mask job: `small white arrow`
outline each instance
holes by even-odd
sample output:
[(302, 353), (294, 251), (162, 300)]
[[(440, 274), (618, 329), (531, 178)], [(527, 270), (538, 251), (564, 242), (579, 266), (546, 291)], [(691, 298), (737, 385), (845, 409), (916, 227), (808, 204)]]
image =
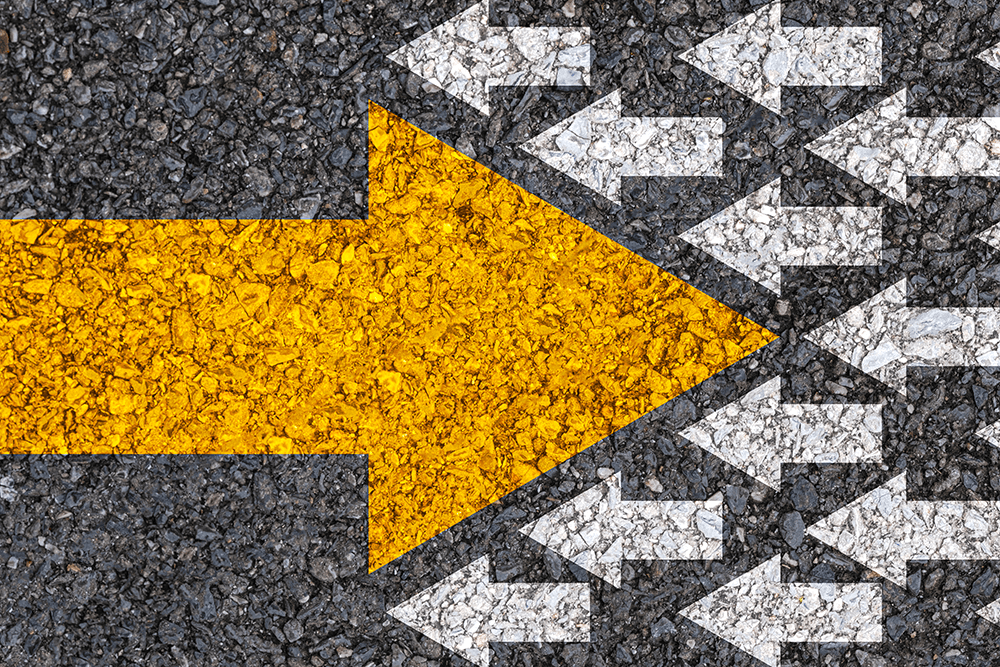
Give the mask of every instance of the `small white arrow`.
[(943, 308), (909, 307), (905, 305), (906, 280), (904, 279), (836, 318), (805, 335), (805, 339), (823, 348), (906, 396), (906, 366), (973, 366), (980, 367), (1000, 365), (1000, 309), (985, 307), (961, 307)]
[(617, 473), (520, 530), (525, 535), (613, 585), (620, 587), (622, 560), (693, 560), (722, 558), (722, 529), (721, 500), (695, 501), (622, 501), (621, 496), (621, 474)]
[(931, 177), (962, 176), (1000, 177), (1000, 117), (968, 118), (911, 118), (906, 116), (906, 88), (898, 92), (807, 145), (807, 149), (896, 200), (903, 203), (907, 196), (906, 176)]
[(490, 88), (497, 86), (533, 86), (553, 84), (564, 86), (588, 85), (590, 81), (590, 31), (586, 28), (558, 27), (495, 27), (489, 25), (489, 0), (484, 0), (393, 52), (387, 57), (469, 104), (487, 116), (490, 112), (489, 99)]
[(781, 378), (775, 377), (681, 432), (681, 436), (774, 489), (780, 489), (780, 467), (782, 463), (824, 463), (870, 461), (881, 461), (882, 429), (881, 404), (803, 404), (781, 403)]
[(781, 583), (779, 554), (679, 612), (685, 617), (772, 667), (779, 667), (781, 660), (781, 642), (879, 642), (882, 637), (881, 585), (877, 584), (823, 584)]
[(1000, 42), (990, 47), (977, 55), (977, 57), (996, 69), (1000, 69)]
[(616, 203), (620, 203), (621, 178), (631, 176), (645, 177), (662, 176), (721, 176), (723, 154), (722, 135), (726, 125), (721, 118), (677, 117), (622, 117), (620, 94), (617, 90), (550, 128), (523, 145), (524, 150)]
[(990, 560), (1000, 558), (1000, 501), (911, 501), (906, 498), (905, 472), (806, 529), (808, 534), (833, 547), (898, 585), (905, 586), (907, 560)]
[(822, 28), (788, 27), (781, 26), (781, 3), (776, 0), (740, 20), (678, 57), (776, 113), (781, 114), (781, 86), (831, 86), (876, 85), (881, 83), (882, 40), (880, 27), (826, 27)]
[(588, 642), (590, 630), (590, 589), (587, 583), (556, 584), (536, 583), (493, 583), (489, 581), (489, 558), (485, 555), (386, 613), (480, 667), (488, 667), (490, 661), (489, 642)]
[(881, 261), (882, 235), (882, 210), (877, 207), (782, 207), (780, 203), (781, 184), (780, 177), (679, 236), (683, 239), (781, 296), (781, 266), (862, 265), (874, 265)]

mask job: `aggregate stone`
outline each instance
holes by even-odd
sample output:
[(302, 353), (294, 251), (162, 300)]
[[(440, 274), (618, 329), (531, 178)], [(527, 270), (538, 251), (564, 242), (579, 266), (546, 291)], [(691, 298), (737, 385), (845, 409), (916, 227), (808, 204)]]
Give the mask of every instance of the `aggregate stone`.
[[(366, 461), (348, 456), (228, 457), (10, 456), (0, 459), (0, 662), (7, 664), (372, 665), (457, 665), (459, 658), (387, 616), (384, 612), (486, 553), (509, 552), (508, 583), (591, 581), (587, 573), (533, 544), (517, 530), (616, 471), (628, 487), (651, 493), (644, 480), (659, 479), (663, 499), (700, 500), (724, 492), (724, 557), (716, 561), (631, 562), (623, 570), (623, 588), (593, 582), (590, 643), (493, 645), (494, 665), (750, 665), (750, 657), (677, 616), (682, 609), (779, 553), (785, 556), (782, 579), (822, 583), (872, 581), (872, 573), (837, 550), (803, 535), (804, 528), (905, 471), (909, 498), (956, 501), (1000, 499), (1000, 453), (974, 433), (1000, 416), (995, 368), (909, 368), (905, 397), (803, 339), (806, 333), (907, 277), (909, 306), (997, 306), (1000, 253), (975, 237), (1000, 221), (1000, 185), (990, 178), (910, 178), (907, 203), (895, 202), (802, 147), (906, 86), (909, 116), (994, 116), (1000, 102), (1000, 73), (973, 56), (1000, 39), (1000, 7), (981, 1), (786, 2), (782, 20), (788, 25), (883, 27), (883, 81), (876, 87), (784, 89), (780, 117), (681, 61), (676, 56), (760, 6), (747, 1), (491, 2), (491, 25), (590, 26), (594, 51), (590, 87), (497, 90), (486, 118), (384, 56), (467, 7), (450, 1), (172, 0), (128, 2), (0, 0), (0, 18), (10, 46), (0, 51), (0, 214), (4, 217), (366, 217), (366, 107), (371, 98), (591, 225), (626, 247), (781, 334), (783, 338), (376, 572), (366, 573)], [(782, 400), (810, 403), (884, 402), (882, 463), (786, 465), (778, 491), (681, 439), (679, 432), (777, 374), (782, 377)], [(905, 588), (883, 582), (885, 638), (865, 645), (785, 644), (784, 665), (866, 667), (924, 663), (1000, 666), (997, 629), (972, 611), (997, 593), (994, 564), (935, 561), (910, 564)], [(873, 267), (797, 267), (781, 270), (781, 297), (678, 239), (680, 234), (780, 176), (784, 206), (884, 206), (882, 260)], [(522, 144), (615, 90), (627, 115), (720, 118), (725, 124), (722, 176), (623, 178), (617, 205), (521, 151)]]

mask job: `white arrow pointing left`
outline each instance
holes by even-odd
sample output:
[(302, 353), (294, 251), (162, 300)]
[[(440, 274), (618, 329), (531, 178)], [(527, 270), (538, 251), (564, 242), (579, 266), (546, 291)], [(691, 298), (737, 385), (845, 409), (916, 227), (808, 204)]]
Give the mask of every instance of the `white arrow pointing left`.
[(906, 116), (906, 92), (905, 88), (807, 145), (807, 149), (899, 202), (903, 202), (907, 196), (906, 176), (931, 177), (964, 176), (1000, 177), (1000, 117), (966, 118), (928, 117), (911, 118)]
[(722, 558), (722, 500), (694, 501), (622, 501), (621, 496), (621, 472), (616, 474), (523, 528), (520, 532), (615, 586), (621, 585), (622, 560), (690, 560)]
[(780, 202), (781, 182), (779, 178), (681, 234), (681, 238), (776, 293), (781, 294), (781, 266), (872, 265), (880, 263), (882, 244), (882, 210), (877, 207), (783, 207)]
[(497, 86), (534, 86), (550, 84), (572, 86), (588, 85), (590, 81), (590, 33), (588, 28), (539, 27), (495, 27), (489, 25), (489, 0), (482, 0), (448, 21), (391, 53), (387, 57), (469, 104), (484, 114), (490, 114), (489, 96), (491, 88)]
[(958, 307), (944, 308), (910, 307), (906, 305), (906, 283), (904, 279), (804, 336), (806, 340), (824, 348), (838, 357), (893, 388), (901, 394), (906, 395), (906, 366), (971, 366), (980, 367), (1000, 365), (1000, 309), (985, 307)]
[(480, 667), (488, 667), (490, 660), (489, 642), (588, 642), (590, 638), (590, 589), (587, 583), (554, 584), (538, 583), (492, 583), (489, 579), (489, 557), (484, 556), (406, 601), (388, 610), (388, 614)]
[(522, 146), (524, 150), (616, 203), (620, 203), (621, 178), (630, 176), (643, 177), (666, 176), (721, 176), (723, 155), (722, 136), (726, 123), (719, 117), (623, 117), (620, 94), (617, 90), (568, 118), (551, 127)]
[(775, 0), (679, 56), (683, 60), (689, 63), (776, 113), (781, 114), (781, 86), (828, 86), (877, 85), (881, 83), (882, 40), (880, 27), (785, 27), (781, 25), (781, 3)]
[(905, 472), (806, 529), (808, 534), (829, 545), (900, 586), (905, 586), (908, 560), (994, 560), (1000, 558), (1000, 501), (945, 501), (907, 500)]
[(785, 642), (879, 642), (882, 637), (881, 585), (877, 584), (823, 584), (781, 583), (779, 554), (761, 565), (723, 586), (680, 612), (685, 617), (772, 667), (778, 667), (781, 662), (781, 644)]
[(780, 491), (781, 463), (842, 463), (862, 461), (881, 461), (882, 431), (881, 404), (797, 404), (781, 402), (781, 377), (775, 377), (749, 392), (738, 400), (705, 417), (679, 434), (685, 438), (770, 487)]

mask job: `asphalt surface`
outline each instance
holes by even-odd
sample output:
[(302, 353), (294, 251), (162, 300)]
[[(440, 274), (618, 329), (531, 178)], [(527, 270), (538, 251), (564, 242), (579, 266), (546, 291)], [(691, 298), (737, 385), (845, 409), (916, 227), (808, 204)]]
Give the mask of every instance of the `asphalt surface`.
[[(594, 580), (591, 644), (494, 645), (495, 666), (754, 665), (752, 658), (676, 615), (679, 610), (776, 554), (783, 554), (784, 581), (867, 581), (875, 575), (802, 532), (802, 528), (906, 470), (911, 498), (1000, 501), (1000, 453), (971, 434), (1000, 415), (995, 369), (911, 369), (906, 399), (803, 340), (802, 335), (904, 277), (911, 278), (913, 306), (997, 305), (999, 253), (970, 237), (1000, 221), (1000, 182), (984, 178), (910, 180), (920, 203), (899, 205), (802, 149), (805, 144), (907, 85), (910, 115), (982, 116), (1000, 114), (1000, 74), (972, 56), (1000, 40), (1000, 6), (995, 1), (797, 2), (784, 4), (785, 24), (881, 26), (884, 85), (857, 89), (786, 88), (780, 117), (684, 64), (675, 56), (753, 9), (747, 1), (577, 2), (571, 18), (560, 3), (494, 1), (491, 12), (495, 25), (582, 25), (594, 32), (592, 87), (575, 91), (509, 88), (494, 93), (488, 119), (387, 60), (384, 54), (465, 8), (448, 2), (228, 1), (52, 2), (1, 0), (0, 26), (10, 33), (9, 53), (0, 57), (0, 217), (365, 217), (366, 210), (365, 109), (370, 98), (782, 336), (779, 340), (371, 575), (366, 566), (366, 470), (364, 457), (26, 457), (0, 457), (0, 662), (5, 665), (332, 665), (429, 667), (468, 664), (385, 614), (385, 610), (487, 553), (497, 581), (587, 581), (589, 576), (518, 533), (518, 528), (596, 483), (602, 467), (622, 471), (624, 497), (694, 499), (725, 493), (725, 558), (711, 563), (628, 563), (621, 590)], [(885, 205), (883, 262), (877, 267), (784, 270), (782, 299), (676, 238), (677, 234), (781, 174), (787, 205)], [(628, 114), (719, 116), (726, 121), (724, 178), (629, 179), (618, 207), (520, 151), (517, 145), (618, 87)], [(885, 402), (884, 464), (785, 466), (779, 494), (678, 437), (684, 427), (780, 373), (785, 401), (810, 402)], [(884, 643), (785, 645), (784, 666), (1000, 665), (1000, 630), (973, 613), (996, 597), (1000, 561), (911, 563), (906, 589), (884, 582)], [(655, 495), (642, 482), (655, 475), (665, 490)]]

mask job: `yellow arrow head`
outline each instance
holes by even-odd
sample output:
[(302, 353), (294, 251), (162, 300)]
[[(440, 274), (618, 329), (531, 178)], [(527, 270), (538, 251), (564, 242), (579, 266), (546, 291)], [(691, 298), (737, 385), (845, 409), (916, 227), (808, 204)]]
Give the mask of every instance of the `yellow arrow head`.
[(384, 267), (371, 277), (382, 301), (372, 310), (377, 334), (367, 338), (367, 360), (356, 367), (370, 369), (379, 406), (368, 430), (359, 435), (369, 456), (369, 516), (370, 568), (378, 568), (774, 339), (771, 333), (405, 121), (372, 103), (369, 108), (370, 154), (370, 227), (363, 247), (368, 257), (384, 257)]

